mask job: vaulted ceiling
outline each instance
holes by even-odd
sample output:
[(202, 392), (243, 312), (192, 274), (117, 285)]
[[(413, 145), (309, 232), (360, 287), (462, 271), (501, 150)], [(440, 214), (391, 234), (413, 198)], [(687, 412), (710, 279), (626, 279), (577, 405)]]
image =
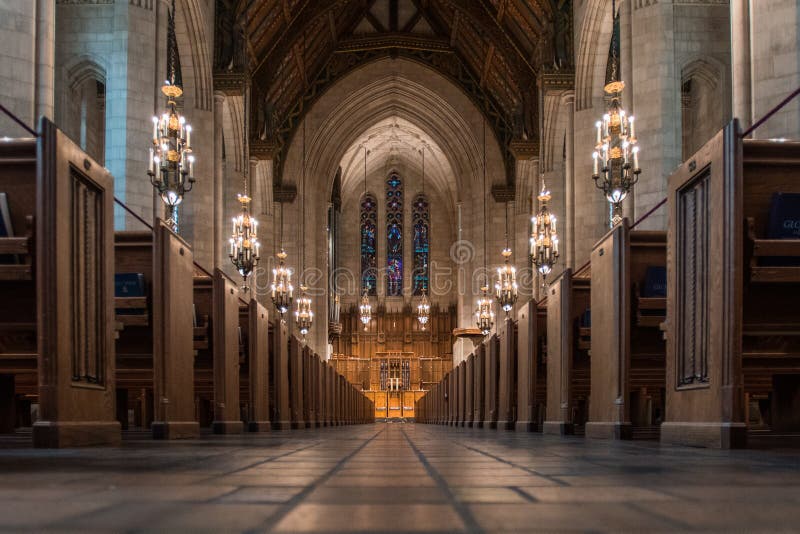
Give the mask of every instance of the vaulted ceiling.
[(236, 92), (241, 82), (248, 56), (252, 80), (252, 148), (268, 152), (277, 160), (276, 177), (280, 181), (281, 153), (309, 105), (331, 84), (358, 65), (378, 58), (401, 56), (427, 64), (462, 87), (484, 114), (507, 153), (507, 170), (512, 160), (510, 145), (515, 140), (538, 141), (538, 116), (537, 77), (544, 70), (570, 69), (571, 0), (216, 0), (217, 26), (215, 41), (215, 88)]

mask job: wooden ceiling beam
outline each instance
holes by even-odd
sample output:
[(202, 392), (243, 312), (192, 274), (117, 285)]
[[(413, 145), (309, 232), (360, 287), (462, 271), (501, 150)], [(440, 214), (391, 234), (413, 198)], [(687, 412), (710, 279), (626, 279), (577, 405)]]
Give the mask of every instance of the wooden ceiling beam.
[(293, 45), (292, 40), (301, 38), (306, 27), (316, 18), (337, 6), (340, 2), (322, 2), (315, 0), (303, 0), (302, 4), (292, 17), (291, 21), (271, 44), (266, 51), (256, 47), (261, 57), (254, 70), (256, 80), (268, 79), (274, 69), (274, 65), (279, 62), (274, 59), (285, 57), (290, 51)]
[(509, 0), (501, 0), (498, 8), (496, 17), (498, 24), (502, 25), (507, 5)]
[(364, 13), (364, 18), (366, 18), (375, 29), (379, 32), (384, 33), (388, 31), (378, 19), (367, 9)]
[(282, 0), (282, 6), (284, 18), (287, 24), (291, 23), (291, 12), (288, 4), (288, 0)]
[(488, 76), (495, 51), (495, 47), (494, 43), (490, 44), (490, 45), (485, 58), (480, 79), (480, 83), (481, 87), (484, 87)]
[(451, 47), (455, 48), (457, 40), (459, 23), (460, 21), (460, 13), (456, 12), (450, 34), (450, 43)]
[(334, 46), (336, 46), (338, 39), (337, 24), (333, 12), (328, 12), (328, 25), (331, 37), (331, 40)]

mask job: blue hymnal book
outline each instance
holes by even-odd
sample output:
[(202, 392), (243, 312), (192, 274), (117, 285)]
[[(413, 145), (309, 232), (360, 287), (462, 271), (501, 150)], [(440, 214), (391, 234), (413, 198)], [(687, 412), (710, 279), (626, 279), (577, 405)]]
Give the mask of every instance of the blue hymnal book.
[(579, 326), (584, 328), (588, 328), (591, 327), (591, 309), (587, 308), (581, 316)]
[[(146, 296), (144, 278), (144, 274), (140, 273), (117, 273), (115, 276), (115, 297), (142, 297)], [(116, 314), (123, 315), (138, 315), (143, 313), (147, 310), (141, 309), (119, 309)]]
[(646, 271), (645, 277), (645, 281), (641, 296), (647, 298), (665, 298), (667, 289), (667, 274), (665, 266), (649, 266)]
[[(767, 239), (800, 239), (800, 193), (774, 193), (772, 198), (769, 216), (769, 222), (767, 232)], [(772, 266), (795, 266), (800, 265), (800, 258), (794, 257), (773, 257), (762, 259), (762, 264)]]

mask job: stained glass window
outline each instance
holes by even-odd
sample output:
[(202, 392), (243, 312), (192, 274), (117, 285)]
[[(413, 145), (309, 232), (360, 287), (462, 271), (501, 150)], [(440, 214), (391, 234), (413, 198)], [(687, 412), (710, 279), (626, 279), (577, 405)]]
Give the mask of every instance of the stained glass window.
[(403, 288), (403, 195), (402, 182), (399, 176), (392, 174), (386, 182), (386, 209), (387, 231), (387, 296), (401, 296)]
[(413, 295), (420, 295), (423, 289), (428, 289), (429, 277), (429, 238), (430, 222), (429, 203), (427, 198), (423, 193), (416, 196), (412, 205), (412, 217), (414, 233), (413, 242)]
[(375, 295), (377, 286), (376, 240), (377, 224), (377, 203), (375, 197), (370, 194), (366, 194), (362, 199), (360, 220), (361, 228), (361, 266), (362, 288), (367, 288), (369, 295)]

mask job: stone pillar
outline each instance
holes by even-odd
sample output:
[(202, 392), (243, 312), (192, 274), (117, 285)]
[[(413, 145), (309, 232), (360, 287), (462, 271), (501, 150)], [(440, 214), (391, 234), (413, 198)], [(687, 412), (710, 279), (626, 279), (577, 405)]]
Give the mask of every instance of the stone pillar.
[[(620, 23), (621, 56), (620, 61), (621, 65), (621, 79), (625, 81), (626, 86), (623, 95), (623, 107), (631, 116), (635, 111), (633, 69), (632, 10), (632, 0), (623, 0), (619, 5)], [(635, 185), (632, 190), (622, 205), (623, 211), (623, 216), (628, 218), (632, 221), (635, 217)]]
[(55, 55), (55, 0), (36, 0), (36, 70), (34, 119), (38, 123), (38, 117), (45, 116), (52, 120), (54, 115), (54, 77)]
[(752, 97), (752, 78), (750, 20), (750, 0), (730, 0), (731, 19), (732, 69), (733, 117), (738, 118), (743, 131), (753, 123)]
[(291, 428), (290, 393), (289, 380), (288, 330), (284, 321), (276, 320), (274, 327), (273, 362), (272, 369), (275, 375), (274, 379), (275, 395), (274, 393), (275, 404), (273, 414), (273, 425), (276, 430), (287, 430)]
[(574, 93), (572, 91), (564, 97), (563, 103), (566, 109), (567, 115), (567, 123), (565, 139), (565, 147), (566, 155), (564, 172), (565, 187), (566, 225), (566, 251), (565, 266), (568, 268), (575, 268), (575, 189), (574, 182), (575, 178), (574, 173), (574, 136), (575, 100)]
[[(225, 93), (218, 91), (214, 91), (214, 151), (213, 155), (214, 159), (214, 184), (213, 213), (214, 221), (213, 225), (214, 229), (214, 242), (218, 244), (222, 243), (223, 233), (223, 205), (224, 193), (223, 184), (224, 178), (223, 155), (223, 145), (224, 141), (223, 132), (223, 117), (225, 98)], [(221, 267), (222, 263), (222, 254), (224, 254), (224, 247), (221, 247), (219, 252), (213, 255), (213, 268)]]

